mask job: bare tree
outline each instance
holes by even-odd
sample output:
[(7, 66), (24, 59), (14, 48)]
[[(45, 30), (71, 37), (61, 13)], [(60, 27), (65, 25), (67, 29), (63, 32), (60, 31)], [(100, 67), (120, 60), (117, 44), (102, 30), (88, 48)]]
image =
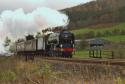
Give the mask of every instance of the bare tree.
[(11, 41), (8, 36), (5, 38), (4, 45), (4, 47), (6, 47), (10, 45)]

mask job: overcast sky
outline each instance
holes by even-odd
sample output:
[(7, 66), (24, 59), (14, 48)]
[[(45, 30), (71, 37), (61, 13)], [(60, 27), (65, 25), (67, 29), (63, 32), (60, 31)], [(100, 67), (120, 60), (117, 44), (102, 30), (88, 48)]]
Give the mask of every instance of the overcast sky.
[(0, 12), (6, 10), (14, 10), (19, 8), (23, 8), (25, 12), (26, 11), (31, 11), (37, 8), (42, 7), (48, 7), (54, 9), (62, 9), (75, 6), (81, 4), (91, 1), (93, 0), (0, 0)]

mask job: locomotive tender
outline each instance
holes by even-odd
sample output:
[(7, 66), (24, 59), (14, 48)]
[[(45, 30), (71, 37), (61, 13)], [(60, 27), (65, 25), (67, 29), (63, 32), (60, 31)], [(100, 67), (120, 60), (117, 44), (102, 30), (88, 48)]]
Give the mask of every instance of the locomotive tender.
[(50, 33), (50, 34), (42, 36), (38, 38), (37, 39), (30, 35), (26, 37), (26, 40), (21, 42), (16, 42), (15, 45), (15, 50), (14, 50), (16, 55), (22, 56), (22, 55), (27, 57), (32, 56), (38, 55), (41, 56), (57, 57), (61, 57), (72, 58), (72, 54), (74, 50), (74, 43), (75, 37), (74, 39), (74, 34), (66, 30), (62, 30), (64, 31)]

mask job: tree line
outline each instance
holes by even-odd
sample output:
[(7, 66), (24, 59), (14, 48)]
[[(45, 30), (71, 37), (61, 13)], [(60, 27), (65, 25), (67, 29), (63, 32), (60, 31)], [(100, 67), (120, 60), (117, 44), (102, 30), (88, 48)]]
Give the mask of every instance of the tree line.
[(82, 5), (75, 7), (63, 10), (61, 11), (65, 11), (65, 13), (69, 16), (70, 22), (69, 27), (72, 28), (76, 28), (80, 27), (78, 28), (84, 27), (90, 25), (105, 23), (115, 23), (124, 22), (125, 20), (125, 10), (124, 12), (125, 6), (125, 1), (123, 0), (96, 0), (98, 1), (93, 1), (84, 5)]

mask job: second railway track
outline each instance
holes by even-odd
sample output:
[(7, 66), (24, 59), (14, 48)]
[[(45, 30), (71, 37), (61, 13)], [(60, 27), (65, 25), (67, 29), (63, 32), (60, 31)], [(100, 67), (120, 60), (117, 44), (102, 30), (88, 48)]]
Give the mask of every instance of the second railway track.
[(91, 58), (87, 59), (73, 58), (72, 59), (68, 58), (55, 58), (57, 57), (53, 58), (45, 57), (43, 59), (55, 61), (64, 62), (76, 63), (87, 64), (101, 64), (110, 65), (114, 65), (125, 66), (125, 60), (117, 59), (95, 59), (97, 58), (89, 59)]

